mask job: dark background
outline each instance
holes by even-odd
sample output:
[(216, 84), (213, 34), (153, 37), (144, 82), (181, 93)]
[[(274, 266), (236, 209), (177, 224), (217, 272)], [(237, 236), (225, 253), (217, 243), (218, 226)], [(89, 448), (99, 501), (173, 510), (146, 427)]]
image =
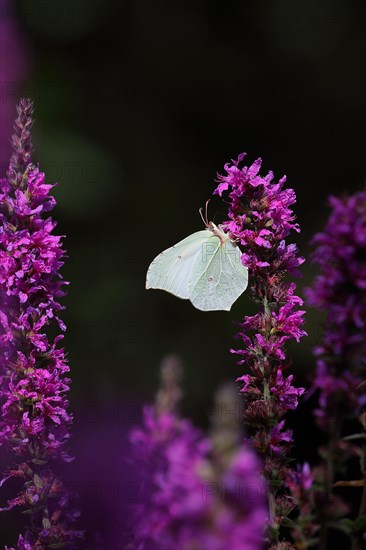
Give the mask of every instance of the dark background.
[[(248, 163), (262, 156), (264, 173), (272, 168), (277, 178), (288, 175), (288, 185), (296, 190), (298, 200), (295, 210), (303, 232), (296, 239), (303, 254), (309, 255), (308, 243), (314, 233), (321, 229), (327, 215), (326, 200), (329, 193), (353, 192), (363, 185), (366, 173), (365, 140), (365, 2), (345, 0), (278, 0), (258, 1), (214, 0), (156, 1), (65, 0), (16, 1), (15, 14), (24, 41), (20, 53), (28, 58), (24, 78), (2, 88), (2, 107), (10, 110), (21, 95), (33, 97), (36, 105), (35, 156), (50, 180), (59, 182), (55, 190), (58, 205), (54, 213), (70, 256), (62, 272), (70, 284), (64, 317), (69, 329), (65, 340), (73, 375), (72, 404), (76, 416), (74, 446), (81, 470), (86, 468), (91, 444), (104, 449), (106, 461), (116, 447), (115, 439), (139, 419), (140, 403), (152, 400), (157, 386), (159, 362), (168, 351), (179, 354), (186, 365), (184, 412), (202, 426), (207, 424), (213, 393), (222, 382), (234, 379), (243, 372), (228, 351), (233, 345), (234, 321), (256, 310), (244, 294), (230, 312), (201, 313), (188, 303), (161, 292), (144, 291), (146, 268), (159, 252), (203, 226), (197, 211), (214, 192), (216, 172), (223, 170), (223, 164), (246, 150)], [(307, 322), (309, 337), (291, 348), (297, 380), (303, 385), (314, 364), (311, 351), (321, 328), (319, 315), (309, 311)], [(314, 459), (314, 430), (306, 403), (289, 422), (297, 429), (297, 457)], [(224, 204), (216, 197), (210, 204), (209, 217), (218, 222), (225, 218)], [(309, 260), (304, 266), (299, 292), (313, 280), (315, 272)], [(116, 464), (124, 457), (114, 456)]]

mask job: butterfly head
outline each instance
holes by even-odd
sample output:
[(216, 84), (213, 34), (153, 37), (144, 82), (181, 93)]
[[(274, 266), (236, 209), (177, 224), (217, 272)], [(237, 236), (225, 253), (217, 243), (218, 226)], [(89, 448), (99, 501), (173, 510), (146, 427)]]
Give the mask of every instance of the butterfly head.
[(218, 237), (222, 246), (228, 241), (232, 241), (231, 240), (227, 233), (224, 232), (221, 225), (217, 226), (214, 222), (210, 221), (208, 221), (208, 205), (210, 201), (210, 199), (206, 202), (205, 211), (205, 217), (203, 214), (203, 208), (200, 208), (199, 212), (203, 222), (207, 229), (211, 231), (214, 235)]

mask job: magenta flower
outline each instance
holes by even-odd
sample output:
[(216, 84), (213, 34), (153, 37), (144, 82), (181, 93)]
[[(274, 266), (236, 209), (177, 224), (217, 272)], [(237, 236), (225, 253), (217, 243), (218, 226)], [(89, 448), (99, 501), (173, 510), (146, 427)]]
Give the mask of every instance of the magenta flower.
[(237, 448), (224, 458), (222, 453), (213, 452), (213, 443), (188, 421), (180, 417), (175, 407), (181, 395), (176, 386), (178, 376), (175, 359), (169, 358), (162, 369), (162, 387), (159, 391), (155, 405), (144, 409), (143, 427), (133, 429), (131, 436), (134, 452), (134, 463), (138, 465), (142, 475), (141, 491), (134, 512), (132, 548), (140, 550), (170, 550), (174, 548), (185, 550), (196, 548), (215, 550), (226, 550), (230, 548), (238, 550), (259, 550), (263, 548), (266, 513), (264, 502), (264, 484), (259, 475), (259, 464), (255, 455), (247, 446)]
[[(319, 450), (321, 463), (318, 469), (321, 473), (319, 484), (321, 496), (321, 501), (317, 503), (317, 511), (321, 524), (321, 543), (326, 546), (328, 526), (348, 512), (348, 505), (332, 492), (336, 474), (341, 474), (344, 479), (348, 461), (352, 457), (361, 456), (362, 452), (352, 439), (352, 434), (347, 433), (349, 419), (358, 417), (366, 403), (364, 384), (366, 375), (366, 190), (340, 198), (330, 197), (331, 212), (323, 232), (317, 234), (313, 240), (315, 247), (314, 260), (319, 266), (320, 272), (311, 288), (307, 290), (309, 304), (327, 312), (321, 344), (314, 349), (316, 360), (316, 368), (310, 392), (316, 394), (318, 401), (314, 413), (317, 425), (327, 434), (327, 442)], [(364, 516), (366, 511), (366, 491), (365, 487), (359, 516)], [(355, 548), (362, 547), (362, 532), (358, 544), (354, 541)]]
[(284, 450), (292, 446), (293, 440), (293, 434), (292, 430), (288, 429), (284, 429), (285, 425), (285, 421), (283, 420), (271, 428), (269, 434), (269, 447), (271, 451), (274, 455), (282, 455)]
[(45, 175), (31, 163), (31, 134), (33, 107), (31, 100), (21, 99), (12, 139), (13, 151), (7, 178), (0, 180), (0, 340), (2, 351), (0, 359), (0, 404), (1, 408), (0, 443), (12, 452), (17, 465), (4, 472), (1, 485), (11, 478), (19, 478), (24, 486), (1, 510), (8, 511), (18, 507), (31, 513), (32, 521), (24, 536), (20, 534), (16, 548), (40, 549), (54, 545), (71, 545), (82, 534), (70, 526), (78, 514), (69, 508), (69, 497), (61, 481), (53, 472), (51, 464), (55, 459), (71, 460), (67, 448), (72, 417), (68, 411), (69, 371), (64, 350), (58, 346), (64, 335), (49, 336), (50, 331), (65, 331), (65, 326), (59, 315), (63, 308), (59, 301), (64, 295), (64, 282), (59, 272), (63, 264), (64, 251), (61, 247), (61, 237), (53, 234), (55, 222), (47, 215), (56, 202), (49, 194), (52, 186), (45, 183)]
[(296, 284), (284, 281), (286, 273), (299, 276), (299, 267), (305, 259), (298, 256), (296, 244), (286, 244), (286, 239), (292, 231), (300, 232), (291, 205), (297, 201), (293, 189), (284, 189), (285, 177), (274, 184), (272, 171), (265, 176), (260, 176), (261, 159), (256, 160), (251, 166), (239, 167), (246, 154), (242, 153), (237, 160), (225, 166), (226, 175), (218, 175), (219, 184), (215, 192), (221, 196), (226, 192), (229, 200), (228, 220), (222, 224), (232, 239), (238, 242), (242, 251), (242, 261), (249, 269), (250, 292), (253, 299), (260, 304), (260, 311), (256, 315), (244, 317), (237, 337), (243, 342), (243, 348), (231, 351), (240, 357), (239, 364), (245, 365), (247, 372), (237, 379), (243, 383), (241, 391), (246, 397), (244, 416), (247, 423), (253, 430), (253, 441), (256, 448), (264, 457), (264, 470), (270, 483), (270, 527), (268, 537), (271, 548), (289, 547), (287, 543), (279, 541), (279, 527), (284, 516), (291, 510), (291, 506), (285, 510), (284, 499), (281, 492), (288, 473), (286, 456), (292, 444), (292, 432), (284, 428), (283, 415), (289, 410), (295, 410), (300, 396), (304, 393), (304, 389), (293, 385), (294, 378), (292, 374), (286, 377), (284, 373), (289, 366), (285, 345), (288, 340), (298, 341), (307, 333), (302, 329), (304, 312), (300, 308), (304, 302), (295, 294)]
[(277, 372), (276, 383), (277, 381), (277, 386), (271, 388), (271, 392), (278, 397), (279, 401), (283, 404), (286, 409), (295, 410), (298, 405), (298, 397), (304, 393), (304, 388), (297, 388), (291, 385), (293, 379), (293, 375), (291, 375), (286, 378), (283, 375), (282, 371), (279, 369)]
[(306, 291), (311, 305), (327, 311), (327, 317), (322, 344), (316, 347), (314, 351), (317, 358), (317, 368), (312, 390), (319, 390), (319, 404), (316, 414), (318, 425), (327, 432), (335, 417), (347, 414), (358, 415), (366, 402), (366, 397), (361, 383), (365, 379), (366, 369), (366, 268), (365, 260), (366, 248), (366, 191), (361, 191), (353, 196), (340, 198), (331, 197), (330, 204), (332, 210), (324, 231), (316, 235), (313, 241), (316, 247), (313, 260), (319, 265), (321, 271), (312, 287)]

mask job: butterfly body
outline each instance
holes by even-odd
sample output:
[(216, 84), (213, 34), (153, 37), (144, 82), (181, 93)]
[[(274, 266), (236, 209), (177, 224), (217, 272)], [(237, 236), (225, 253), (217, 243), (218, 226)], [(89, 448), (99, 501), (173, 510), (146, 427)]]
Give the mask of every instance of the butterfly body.
[(150, 265), (147, 273), (146, 284), (146, 289), (159, 289), (164, 290), (182, 299), (189, 299), (196, 308), (203, 311), (224, 310), (229, 311), (232, 305), (246, 288), (248, 283), (248, 270), (241, 262), (241, 252), (237, 246), (221, 228), (210, 222), (205, 229), (192, 234), (173, 246), (159, 254)]

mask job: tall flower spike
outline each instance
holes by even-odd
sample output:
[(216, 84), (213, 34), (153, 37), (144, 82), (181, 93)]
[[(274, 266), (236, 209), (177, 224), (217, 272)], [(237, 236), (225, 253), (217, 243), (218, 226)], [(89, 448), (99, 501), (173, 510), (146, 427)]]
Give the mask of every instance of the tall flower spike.
[(33, 103), (29, 98), (22, 98), (17, 107), (18, 116), (15, 121), (14, 128), (14, 133), (11, 140), (13, 149), (13, 152), (10, 160), (10, 164), (7, 176), (10, 184), (15, 187), (21, 187), (23, 177), (31, 161), (31, 157), (33, 149), (31, 138), (31, 131), (33, 124), (33, 114), (34, 110)]
[(31, 135), (33, 105), (30, 100), (21, 99), (12, 142), (14, 147), (7, 178), (0, 180), (0, 403), (1, 410), (0, 431), (0, 445), (5, 446), (13, 455), (14, 464), (4, 473), (0, 486), (15, 477), (24, 485), (3, 507), (2, 512), (18, 508), (30, 514), (31, 524), (24, 535), (19, 536), (16, 549), (40, 549), (65, 545), (70, 547), (82, 534), (71, 527), (77, 513), (69, 508), (69, 496), (61, 480), (53, 473), (52, 464), (56, 459), (70, 460), (67, 450), (72, 418), (68, 411), (69, 371), (63, 348), (58, 347), (63, 336), (59, 334), (51, 340), (47, 329), (65, 331), (65, 326), (58, 313), (63, 309), (58, 300), (64, 296), (64, 282), (59, 272), (63, 264), (64, 252), (61, 247), (61, 237), (53, 234), (55, 223), (48, 215), (56, 201), (49, 195), (52, 185), (45, 184), (45, 175), (31, 163)]
[(316, 424), (328, 435), (328, 442), (321, 449), (324, 491), (322, 508), (320, 512), (322, 519), (322, 548), (326, 548), (327, 538), (327, 522), (333, 522), (348, 510), (340, 505), (339, 498), (333, 494), (334, 477), (345, 465), (350, 457), (360, 452), (353, 442), (343, 440), (346, 419), (356, 418), (366, 403), (365, 387), (363, 383), (366, 375), (366, 189), (351, 196), (337, 197), (330, 197), (331, 212), (323, 232), (314, 237), (315, 252), (313, 258), (320, 268), (320, 273), (316, 278), (312, 288), (306, 290), (309, 304), (327, 312), (322, 343), (314, 349), (316, 359), (316, 369), (311, 390), (318, 395), (318, 405), (315, 411)]
[(226, 174), (218, 176), (219, 184), (215, 192), (221, 196), (227, 192), (229, 197), (228, 219), (222, 225), (232, 239), (240, 244), (242, 251), (242, 263), (249, 268), (250, 295), (261, 307), (256, 315), (244, 317), (237, 337), (244, 344), (241, 350), (230, 350), (241, 358), (238, 364), (245, 365), (247, 372), (237, 380), (242, 383), (242, 391), (246, 398), (244, 419), (252, 429), (252, 442), (264, 459), (264, 473), (269, 482), (269, 519), (268, 538), (270, 549), (290, 548), (290, 543), (279, 541), (279, 529), (284, 517), (291, 511), (292, 505), (284, 484), (288, 475), (287, 456), (293, 442), (291, 430), (286, 429), (283, 417), (287, 411), (296, 409), (299, 398), (304, 392), (304, 388), (299, 388), (294, 385), (293, 375), (284, 374), (291, 364), (286, 354), (285, 343), (291, 340), (298, 340), (307, 333), (302, 329), (304, 312), (300, 308), (303, 302), (295, 293), (296, 284), (283, 281), (287, 272), (296, 276), (304, 259), (298, 256), (296, 244), (286, 244), (286, 239), (292, 231), (300, 231), (290, 206), (297, 201), (293, 189), (284, 189), (285, 177), (274, 184), (272, 171), (263, 177), (259, 174), (262, 159), (258, 159), (250, 166), (239, 167), (246, 153), (242, 153), (237, 160), (225, 165)]
[(164, 361), (161, 373), (161, 386), (154, 405), (144, 409), (143, 426), (133, 429), (131, 436), (134, 454), (134, 462), (141, 470), (141, 490), (134, 511), (132, 548), (140, 550), (187, 550), (195, 548), (218, 550), (263, 550), (263, 535), (266, 515), (264, 485), (258, 474), (259, 466), (256, 456), (247, 446), (239, 446), (233, 439), (230, 451), (225, 443), (222, 450), (215, 440), (213, 454), (211, 441), (178, 414), (177, 407), (181, 394), (179, 384), (181, 369), (174, 355)]

